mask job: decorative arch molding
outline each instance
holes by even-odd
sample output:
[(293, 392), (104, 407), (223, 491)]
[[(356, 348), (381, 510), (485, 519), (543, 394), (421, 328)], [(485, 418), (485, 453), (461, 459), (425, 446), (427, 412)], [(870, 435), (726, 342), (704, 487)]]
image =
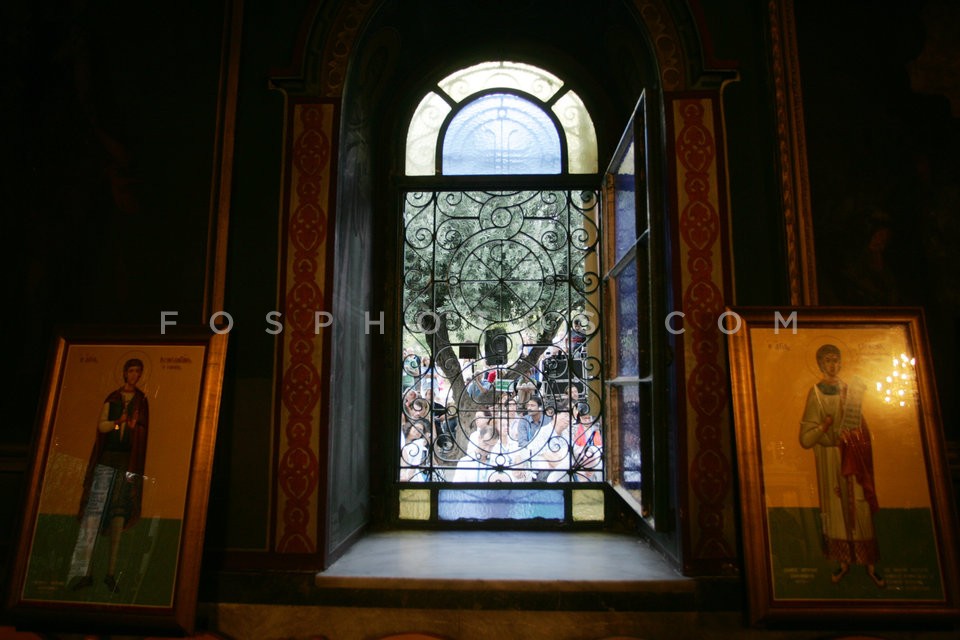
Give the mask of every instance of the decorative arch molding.
[[(347, 66), (363, 27), (385, 0), (317, 0), (307, 14), (294, 55), (295, 65), (289, 71), (276, 73), (272, 80), (274, 85), (291, 95), (304, 94), (327, 99), (342, 97), (347, 73)], [(685, 2), (665, 0), (624, 0), (632, 4), (640, 22), (644, 26), (657, 57), (661, 85), (664, 91), (679, 91), (712, 83), (713, 74), (706, 70), (703, 58), (703, 50), (698, 35), (701, 31), (699, 21), (688, 9)]]
[(634, 0), (633, 4), (646, 28), (654, 50), (658, 57), (661, 84), (665, 91), (680, 91), (688, 85), (685, 49), (679, 38), (677, 27), (671, 13), (660, 0)]

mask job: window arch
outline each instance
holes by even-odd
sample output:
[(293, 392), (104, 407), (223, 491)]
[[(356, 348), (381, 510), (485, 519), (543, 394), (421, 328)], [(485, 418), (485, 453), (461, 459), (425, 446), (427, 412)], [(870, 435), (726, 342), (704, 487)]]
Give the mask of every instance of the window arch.
[[(497, 60), (458, 70), (439, 81), (420, 101), (407, 128), (405, 152), (407, 180), (402, 191), (402, 318), (403, 370), (398, 481), (403, 488), (430, 482), (431, 489), (400, 488), (398, 501), (400, 520), (509, 520), (539, 518), (550, 521), (603, 520), (603, 493), (595, 484), (604, 479), (600, 324), (597, 144), (593, 122), (580, 97), (553, 73), (524, 63)], [(463, 183), (465, 176), (484, 177), (482, 189)]]
[[(450, 137), (450, 123), (471, 122), (477, 125), (484, 112), (483, 108), (495, 100), (491, 95), (514, 96), (507, 101), (520, 110), (520, 104), (525, 105), (523, 113), (529, 116), (537, 109), (541, 115), (533, 118), (545, 129), (545, 120), (550, 120), (557, 129), (561, 149), (565, 149), (560, 158), (560, 171), (514, 171), (493, 159), (475, 168), (500, 166), (503, 170), (485, 171), (462, 171), (462, 165), (443, 166), (443, 175), (515, 173), (547, 173), (596, 174), (598, 169), (597, 137), (593, 122), (580, 96), (552, 73), (528, 64), (509, 61), (483, 62), (457, 71), (443, 78), (420, 101), (409, 124), (406, 140), (405, 171), (406, 176), (428, 176), (440, 174), (443, 144), (439, 142), (443, 133)], [(493, 154), (504, 147), (493, 144), (486, 147)], [(457, 138), (459, 129), (457, 124), (452, 135)]]
[(561, 172), (561, 139), (553, 122), (544, 111), (530, 101), (518, 95), (502, 92), (486, 94), (472, 100), (451, 116), (443, 136), (443, 144), (438, 150), (441, 160), (441, 173), (445, 175), (539, 174), (556, 174)]

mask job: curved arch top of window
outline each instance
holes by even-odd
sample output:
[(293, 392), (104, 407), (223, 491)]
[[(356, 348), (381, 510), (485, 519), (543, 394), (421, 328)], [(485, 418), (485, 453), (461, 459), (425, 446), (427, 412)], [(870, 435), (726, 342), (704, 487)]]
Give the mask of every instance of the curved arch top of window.
[(452, 108), (448, 102), (435, 92), (430, 92), (421, 101), (416, 110), (409, 126), (406, 145), (406, 162), (405, 171), (406, 175), (434, 175), (436, 171), (436, 150), (440, 128)]
[(561, 170), (561, 150), (559, 134), (555, 124), (540, 107), (525, 99), (512, 94), (498, 93), (483, 96), (467, 104), (451, 120), (443, 140), (442, 166), (444, 175), (560, 174)]
[(594, 125), (584, 104), (578, 95), (571, 90), (557, 100), (551, 108), (560, 122), (566, 137), (569, 168), (569, 172), (574, 174), (593, 173), (598, 172), (598, 162), (597, 139)]
[[(524, 128), (522, 122), (552, 122), (545, 110), (550, 109), (560, 124), (566, 144), (568, 172), (576, 174), (596, 173), (598, 169), (596, 134), (592, 120), (583, 102), (575, 92), (565, 88), (562, 80), (547, 71), (522, 63), (501, 61), (481, 63), (445, 76), (421, 101), (414, 113), (408, 129), (405, 153), (405, 173), (409, 176), (424, 176), (437, 174), (437, 147), (442, 144), (444, 155), (443, 174), (484, 174), (559, 173), (563, 167), (562, 146), (558, 144), (557, 167), (546, 170), (540, 165), (531, 165), (533, 154), (546, 160), (554, 151), (553, 142), (548, 153), (534, 153), (528, 148), (523, 162), (517, 162), (520, 137), (515, 137), (507, 148), (497, 147), (491, 137), (492, 125), (488, 115), (474, 124), (486, 122), (488, 139), (485, 144), (473, 150), (474, 157), (485, 148), (486, 158), (476, 157), (466, 165), (460, 160), (449, 160), (446, 152), (470, 152), (469, 146), (484, 138), (476, 129), (471, 132), (466, 123), (467, 115), (477, 116), (484, 106), (489, 107), (491, 92), (502, 91), (491, 95), (510, 96), (510, 106), (516, 106), (523, 101), (527, 106), (502, 111), (504, 128), (515, 127), (514, 135)], [(440, 132), (444, 122), (454, 108), (462, 109), (452, 119), (446, 133), (446, 140), (440, 141)], [(503, 152), (510, 155), (512, 160), (506, 166), (496, 157)], [(532, 100), (521, 99), (515, 92), (527, 93)], [(527, 138), (525, 144), (535, 142), (535, 138)], [(542, 112), (536, 116), (528, 107)], [(481, 92), (488, 95), (474, 99)], [(555, 133), (551, 140), (560, 135)]]
[(563, 81), (546, 71), (527, 64), (505, 61), (481, 63), (455, 72), (438, 82), (438, 86), (457, 103), (478, 92), (494, 88), (513, 89), (528, 93), (544, 102), (549, 101), (563, 85)]

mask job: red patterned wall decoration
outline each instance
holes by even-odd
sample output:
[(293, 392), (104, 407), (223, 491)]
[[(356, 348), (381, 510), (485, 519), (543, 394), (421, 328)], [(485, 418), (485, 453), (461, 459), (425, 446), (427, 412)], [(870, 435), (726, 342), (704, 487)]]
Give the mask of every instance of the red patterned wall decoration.
[(712, 98), (674, 100), (672, 114), (675, 147), (678, 245), (680, 287), (684, 325), (682, 366), (686, 401), (686, 446), (689, 483), (686, 499), (690, 518), (689, 531), (691, 560), (725, 561), (735, 557), (730, 430), (724, 336), (716, 323), (728, 301), (726, 235), (725, 209), (720, 197), (717, 129)]
[(331, 166), (334, 108), (332, 104), (293, 104), (290, 116), (291, 152), (288, 156), (288, 205), (285, 212), (281, 299), (283, 322), (277, 463), (275, 550), (281, 553), (313, 553), (317, 551), (318, 493), (321, 396), (323, 392), (323, 341), (325, 329), (316, 330), (316, 312), (325, 311), (328, 298), (322, 287), (326, 279), (328, 212), (331, 193)]

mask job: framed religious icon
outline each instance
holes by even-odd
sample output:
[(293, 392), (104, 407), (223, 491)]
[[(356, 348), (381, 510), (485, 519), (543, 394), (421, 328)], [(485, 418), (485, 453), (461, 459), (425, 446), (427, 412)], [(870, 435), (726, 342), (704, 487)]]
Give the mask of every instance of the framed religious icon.
[(56, 338), (38, 418), (24, 514), (7, 596), (7, 609), (18, 626), (40, 629), (59, 627), (79, 631), (170, 631), (184, 633), (192, 631), (227, 336), (206, 329), (168, 328), (162, 329), (61, 330)]
[(957, 527), (931, 363), (921, 312), (915, 309), (788, 308), (731, 308), (724, 314), (729, 350), (749, 613), (753, 624), (787, 620), (826, 623), (857, 619), (946, 619), (958, 617), (958, 550)]

